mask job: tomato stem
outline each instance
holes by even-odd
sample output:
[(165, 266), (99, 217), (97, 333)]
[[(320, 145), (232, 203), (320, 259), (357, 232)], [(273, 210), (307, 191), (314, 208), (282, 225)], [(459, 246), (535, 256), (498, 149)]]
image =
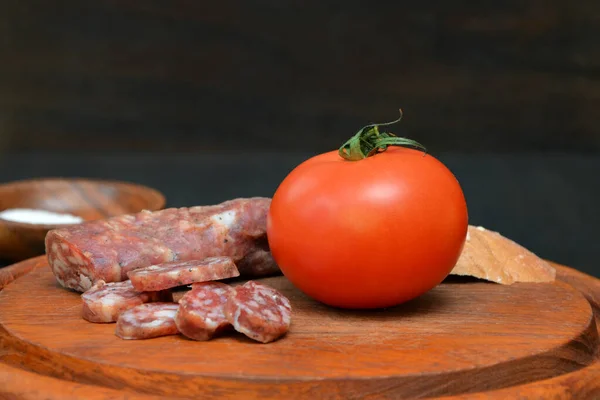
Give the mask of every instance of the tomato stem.
[(398, 137), (389, 132), (380, 132), (378, 127), (389, 126), (395, 124), (401, 121), (403, 113), (400, 108), (400, 115), (398, 119), (390, 122), (367, 125), (359, 130), (356, 134), (340, 147), (338, 152), (341, 157), (350, 161), (357, 161), (369, 157), (386, 150), (388, 146), (403, 146), (412, 147), (423, 150), (425, 152), (427, 151), (425, 147), (419, 143), (411, 139)]

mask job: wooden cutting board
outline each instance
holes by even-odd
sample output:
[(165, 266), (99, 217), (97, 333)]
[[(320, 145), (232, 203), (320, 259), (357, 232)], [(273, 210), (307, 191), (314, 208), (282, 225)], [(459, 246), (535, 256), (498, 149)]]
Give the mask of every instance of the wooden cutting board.
[(292, 327), (287, 336), (268, 345), (253, 342), (238, 334), (231, 334), (206, 342), (197, 342), (176, 336), (137, 341), (123, 341), (114, 335), (115, 324), (91, 324), (81, 318), (80, 294), (60, 288), (42, 256), (0, 271), (0, 281), (6, 283), (19, 274), (26, 273), (0, 291), (0, 386), (0, 397), (68, 399), (148, 398), (149, 394), (163, 397), (192, 397), (206, 399), (241, 398), (247, 399), (296, 398), (327, 399), (424, 398), (444, 396), (448, 399), (469, 398), (578, 398), (600, 398), (599, 336), (594, 314), (600, 298), (600, 281), (575, 271), (558, 265), (559, 281), (551, 284), (518, 284), (507, 286), (478, 281), (452, 278), (416, 300), (387, 310), (357, 312), (332, 309), (309, 299), (297, 290), (283, 276), (262, 280), (288, 295), (294, 309)]

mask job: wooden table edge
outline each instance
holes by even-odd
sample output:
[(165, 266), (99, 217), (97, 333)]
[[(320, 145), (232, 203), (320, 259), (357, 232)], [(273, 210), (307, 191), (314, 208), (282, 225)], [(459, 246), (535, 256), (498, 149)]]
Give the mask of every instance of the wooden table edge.
[[(89, 399), (144, 398), (155, 398), (133, 392), (125, 391), (73, 382), (42, 375), (0, 363), (0, 398), (3, 394), (14, 395), (24, 399), (35, 399), (42, 395), (47, 399), (60, 399), (83, 398)], [(574, 372), (535, 382), (496, 390), (441, 398), (445, 400), (474, 399), (502, 399), (511, 398), (534, 399), (600, 399), (600, 359), (595, 363)], [(557, 279), (570, 285), (582, 293), (590, 303), (594, 311), (597, 327), (600, 335), (600, 280), (577, 270), (552, 262), (557, 272)], [(46, 266), (45, 255), (22, 261), (13, 265), (0, 269), (0, 290), (15, 280), (39, 267)], [(43, 393), (36, 389), (43, 386)]]
[(25, 275), (35, 269), (42, 266), (46, 266), (46, 255), (42, 255), (30, 259), (24, 260), (8, 266), (0, 268), (0, 291), (9, 284), (20, 277)]
[(68, 400), (84, 399), (89, 400), (126, 399), (133, 400), (144, 399), (153, 400), (164, 399), (164, 396), (155, 396), (133, 392), (126, 392), (121, 390), (69, 381), (39, 374), (12, 366), (0, 362), (0, 398), (19, 399), (32, 400), (37, 399)]

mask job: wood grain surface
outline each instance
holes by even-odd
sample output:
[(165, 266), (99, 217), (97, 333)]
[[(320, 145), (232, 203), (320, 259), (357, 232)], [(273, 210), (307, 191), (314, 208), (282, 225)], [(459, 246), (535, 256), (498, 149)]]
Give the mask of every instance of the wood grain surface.
[[(122, 341), (114, 336), (114, 325), (91, 324), (81, 320), (79, 295), (57, 286), (50, 272), (38, 258), (13, 268), (31, 268), (26, 264), (33, 263), (38, 267), (0, 292), (1, 358), (9, 367), (13, 377), (20, 373), (15, 367), (21, 366), (45, 376), (39, 381), (52, 385), (60, 378), (84, 392), (86, 386), (124, 390), (123, 395), (130, 393), (150, 393), (171, 396), (202, 396), (206, 398), (226, 398), (235, 396), (273, 398), (284, 396), (304, 398), (421, 398), (445, 395), (454, 398), (505, 398), (515, 393), (532, 398), (545, 398), (533, 394), (554, 393), (556, 398), (567, 399), (573, 392), (587, 398), (598, 390), (598, 372), (597, 364), (598, 334), (591, 307), (582, 294), (566, 283), (502, 286), (489, 283), (449, 280), (421, 298), (396, 308), (375, 313), (338, 311), (316, 304), (298, 292), (282, 277), (266, 279), (268, 283), (281, 288), (290, 298), (295, 309), (292, 330), (284, 339), (269, 345), (259, 345), (234, 334), (208, 342), (194, 342), (176, 336), (144, 341)], [(595, 280), (574, 274), (565, 268), (561, 276), (569, 276), (574, 287), (587, 287), (588, 298), (598, 299)]]
[[(76, 215), (85, 220), (99, 219), (146, 210), (155, 211), (164, 207), (166, 200), (163, 194), (156, 190), (145, 186), (126, 182), (87, 179), (47, 178), (45, 179), (30, 179), (11, 182), (0, 185), (0, 211), (10, 208), (29, 208)], [(0, 258), (18, 261), (45, 254), (44, 240), (48, 231), (58, 225), (46, 224), (30, 224), (0, 219)]]
[[(442, 400), (465, 400), (469, 399), (478, 400), (495, 400), (516, 399), (531, 400), (542, 399), (565, 400), (595, 400), (600, 398), (600, 359), (596, 358), (594, 363), (577, 371), (552, 378), (518, 386), (480, 393), (448, 397), (443, 397)], [(598, 333), (600, 336), (600, 280), (591, 277), (574, 269), (560, 265), (553, 264), (557, 271), (557, 279), (567, 283), (581, 292), (593, 306)]]
[(99, 151), (103, 150), (192, 151), (196, 152), (286, 150), (317, 151), (335, 149), (364, 124), (394, 119), (399, 106), (405, 110), (405, 118), (397, 131), (423, 142), (432, 151), (576, 150), (586, 152), (599, 150), (600, 98), (599, 2), (592, 0), (569, 2), (556, 0), (428, 2), (329, 0), (315, 2), (230, 0), (206, 3), (184, 1), (100, 1), (94, 2), (25, 0), (0, 4), (0, 30), (3, 36), (0, 69), (0, 140), (8, 150)]

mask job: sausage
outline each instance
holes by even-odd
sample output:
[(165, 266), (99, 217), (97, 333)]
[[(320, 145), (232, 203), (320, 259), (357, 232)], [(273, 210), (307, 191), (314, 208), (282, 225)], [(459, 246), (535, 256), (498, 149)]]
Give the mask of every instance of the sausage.
[(138, 269), (128, 272), (128, 276), (134, 288), (140, 291), (158, 291), (199, 282), (211, 281), (229, 278), (238, 277), (240, 274), (231, 257), (222, 257), (209, 257), (203, 260), (197, 261), (178, 261), (156, 265)]
[(230, 324), (225, 316), (224, 308), (232, 288), (226, 284), (218, 282), (206, 282), (192, 284), (192, 290), (188, 291), (179, 301), (179, 308), (175, 317), (175, 322), (181, 334), (193, 340), (204, 341), (211, 339), (230, 328)]
[(97, 282), (94, 286), (81, 295), (83, 304), (82, 311), (82, 317), (89, 322), (100, 323), (108, 323), (117, 321), (119, 315), (126, 310), (144, 303), (157, 302), (173, 302), (172, 294), (168, 291), (145, 292), (136, 290), (132, 285), (130, 281), (106, 283), (102, 280)]
[(280, 274), (281, 270), (273, 258), (271, 252), (268, 250), (259, 248), (249, 253), (241, 260), (236, 264), (241, 275), (247, 278), (265, 277)]
[(179, 305), (175, 303), (159, 302), (138, 305), (121, 313), (117, 321), (115, 332), (116, 336), (128, 340), (156, 338), (157, 337), (178, 334), (178, 330), (174, 320)]
[(47, 259), (57, 281), (64, 287), (83, 292), (100, 280), (107, 282), (117, 282), (127, 280), (127, 273), (136, 269), (167, 262), (198, 260), (214, 256), (230, 256), (235, 263), (257, 249), (266, 239), (266, 218), (270, 202), (269, 198), (256, 197), (230, 200), (217, 205), (186, 208), (172, 208), (154, 212), (144, 211), (136, 214), (124, 215), (102, 220), (90, 221), (76, 225), (52, 230), (46, 235), (45, 242)]
[(225, 314), (227, 319), (237, 331), (258, 342), (267, 343), (276, 340), (286, 334), (291, 324), (291, 306), (289, 300), (282, 294), (272, 287), (252, 281), (248, 281), (244, 284), (233, 289), (225, 306)]

